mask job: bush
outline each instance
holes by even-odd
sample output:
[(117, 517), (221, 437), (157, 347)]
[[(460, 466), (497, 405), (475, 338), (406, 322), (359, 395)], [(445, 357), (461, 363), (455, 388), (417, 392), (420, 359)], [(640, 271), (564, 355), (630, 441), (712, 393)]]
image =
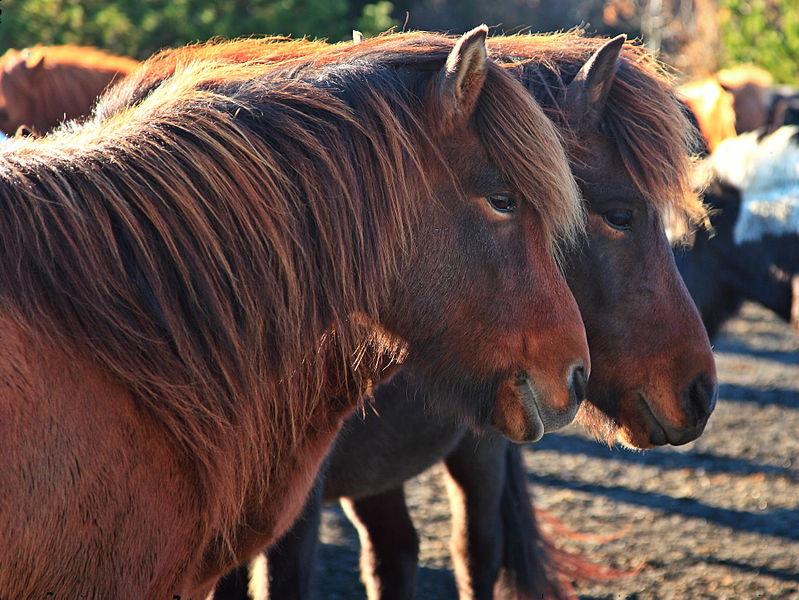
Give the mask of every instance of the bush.
[(0, 5), (3, 9), (0, 27), (0, 52), (10, 47), (21, 48), (38, 44), (72, 44), (97, 46), (118, 54), (143, 59), (162, 47), (170, 47), (220, 36), (227, 38), (254, 34), (279, 34), (325, 38), (334, 41), (349, 39), (353, 28), (360, 28), (367, 36), (394, 26), (391, 17), (392, 4), (384, 0), (373, 4), (343, 0), (148, 0), (84, 0), (80, 3), (69, 0), (4, 0)]
[(721, 0), (719, 15), (723, 48), (721, 60), (723, 65), (732, 65), (740, 63), (752, 63), (763, 68), (771, 73), (777, 82), (799, 84), (799, 4), (794, 0)]

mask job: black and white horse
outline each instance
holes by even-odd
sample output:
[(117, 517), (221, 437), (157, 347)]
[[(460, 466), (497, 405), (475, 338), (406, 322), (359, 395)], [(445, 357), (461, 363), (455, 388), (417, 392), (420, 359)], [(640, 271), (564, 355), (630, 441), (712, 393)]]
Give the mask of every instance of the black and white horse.
[(676, 261), (684, 280), (699, 309), (709, 334), (713, 339), (722, 324), (738, 310), (745, 299), (760, 303), (797, 327), (799, 323), (799, 126), (781, 126), (771, 133), (751, 132), (723, 141), (703, 165), (710, 182), (705, 199), (712, 209), (713, 234), (698, 231), (692, 249), (687, 252), (677, 251)]

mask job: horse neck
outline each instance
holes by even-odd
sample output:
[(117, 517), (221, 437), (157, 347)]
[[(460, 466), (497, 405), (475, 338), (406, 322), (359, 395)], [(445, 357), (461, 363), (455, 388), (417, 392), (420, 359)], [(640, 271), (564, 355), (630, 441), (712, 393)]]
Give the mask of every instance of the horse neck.
[(98, 96), (119, 74), (116, 70), (82, 66), (68, 63), (55, 63), (44, 69), (35, 83), (30, 97), (31, 105), (30, 114), (34, 116), (34, 126), (43, 133), (62, 121), (82, 117), (88, 115)]

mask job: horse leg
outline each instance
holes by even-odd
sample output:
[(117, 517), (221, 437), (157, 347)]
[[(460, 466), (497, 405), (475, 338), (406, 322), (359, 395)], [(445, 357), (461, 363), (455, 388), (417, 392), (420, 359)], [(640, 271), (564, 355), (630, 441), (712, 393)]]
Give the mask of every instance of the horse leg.
[(799, 274), (794, 274), (791, 279), (791, 286), (792, 296), (790, 316), (790, 322), (795, 331), (799, 334)]
[(495, 432), (477, 437), (469, 432), (444, 460), (448, 475), (447, 484), (452, 511), (452, 532), (451, 551), (460, 600), (489, 600), (493, 598), (493, 589), (501, 567), (504, 539), (500, 509), (500, 503), (505, 475), (505, 447), (509, 444)]
[(213, 596), (213, 600), (250, 600), (249, 590), (250, 572), (250, 560), (232, 570), (219, 579), (214, 589)]
[(542, 535), (538, 527), (532, 499), (527, 486), (527, 475), (522, 462), (520, 446), (508, 443), (505, 449), (505, 475), (501, 503), (502, 527), (505, 534), (502, 567), (496, 589), (498, 598), (546, 598), (550, 600), (561, 600), (565, 598), (577, 598), (574, 594), (564, 589), (550, 553), (550, 544)]
[(300, 600), (310, 598), (310, 586), (318, 543), (318, 531), (321, 518), (322, 503), (322, 493), (324, 478), (321, 472), (316, 480), (304, 507), (291, 529), (260, 555), (266, 557), (267, 573), (266, 578), (260, 577), (257, 568), (258, 556), (240, 565), (225, 575), (216, 583), (213, 600), (264, 600), (268, 598), (280, 599), (289, 598)]
[(418, 538), (408, 512), (402, 487), (397, 487), (382, 493), (356, 499), (342, 498), (341, 504), (350, 520), (358, 530), (361, 546), (361, 578), (366, 588), (368, 600), (408, 600), (415, 597), (416, 573), (418, 558)]
[(323, 501), (324, 474), (320, 473), (315, 482), (308, 499), (300, 515), (291, 528), (273, 545), (267, 551), (268, 591), (267, 597), (278, 600), (286, 598), (301, 600), (310, 597), (311, 583), (319, 541), (318, 537)]

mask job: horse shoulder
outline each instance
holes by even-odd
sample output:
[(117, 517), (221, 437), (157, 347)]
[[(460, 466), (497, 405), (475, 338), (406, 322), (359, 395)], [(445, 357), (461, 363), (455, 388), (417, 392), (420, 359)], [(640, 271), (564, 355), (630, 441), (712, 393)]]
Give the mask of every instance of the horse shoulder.
[[(192, 489), (190, 470), (176, 458), (175, 450), (158, 425), (140, 409), (131, 393), (95, 362), (30, 331), (18, 321), (0, 313), (0, 452), (6, 459), (0, 463), (0, 531), (5, 542), (0, 549), (0, 564), (17, 566), (0, 572), (0, 588), (11, 597), (27, 597), (50, 590), (57, 596), (74, 596), (84, 589), (101, 597), (125, 597), (130, 589), (150, 589), (157, 584), (166, 595), (179, 585), (171, 574), (188, 570), (186, 565), (173, 564), (178, 556), (191, 556), (190, 549), (202, 530), (198, 499)], [(34, 581), (41, 589), (26, 589), (27, 582)], [(34, 579), (21, 576), (36, 572)]]

